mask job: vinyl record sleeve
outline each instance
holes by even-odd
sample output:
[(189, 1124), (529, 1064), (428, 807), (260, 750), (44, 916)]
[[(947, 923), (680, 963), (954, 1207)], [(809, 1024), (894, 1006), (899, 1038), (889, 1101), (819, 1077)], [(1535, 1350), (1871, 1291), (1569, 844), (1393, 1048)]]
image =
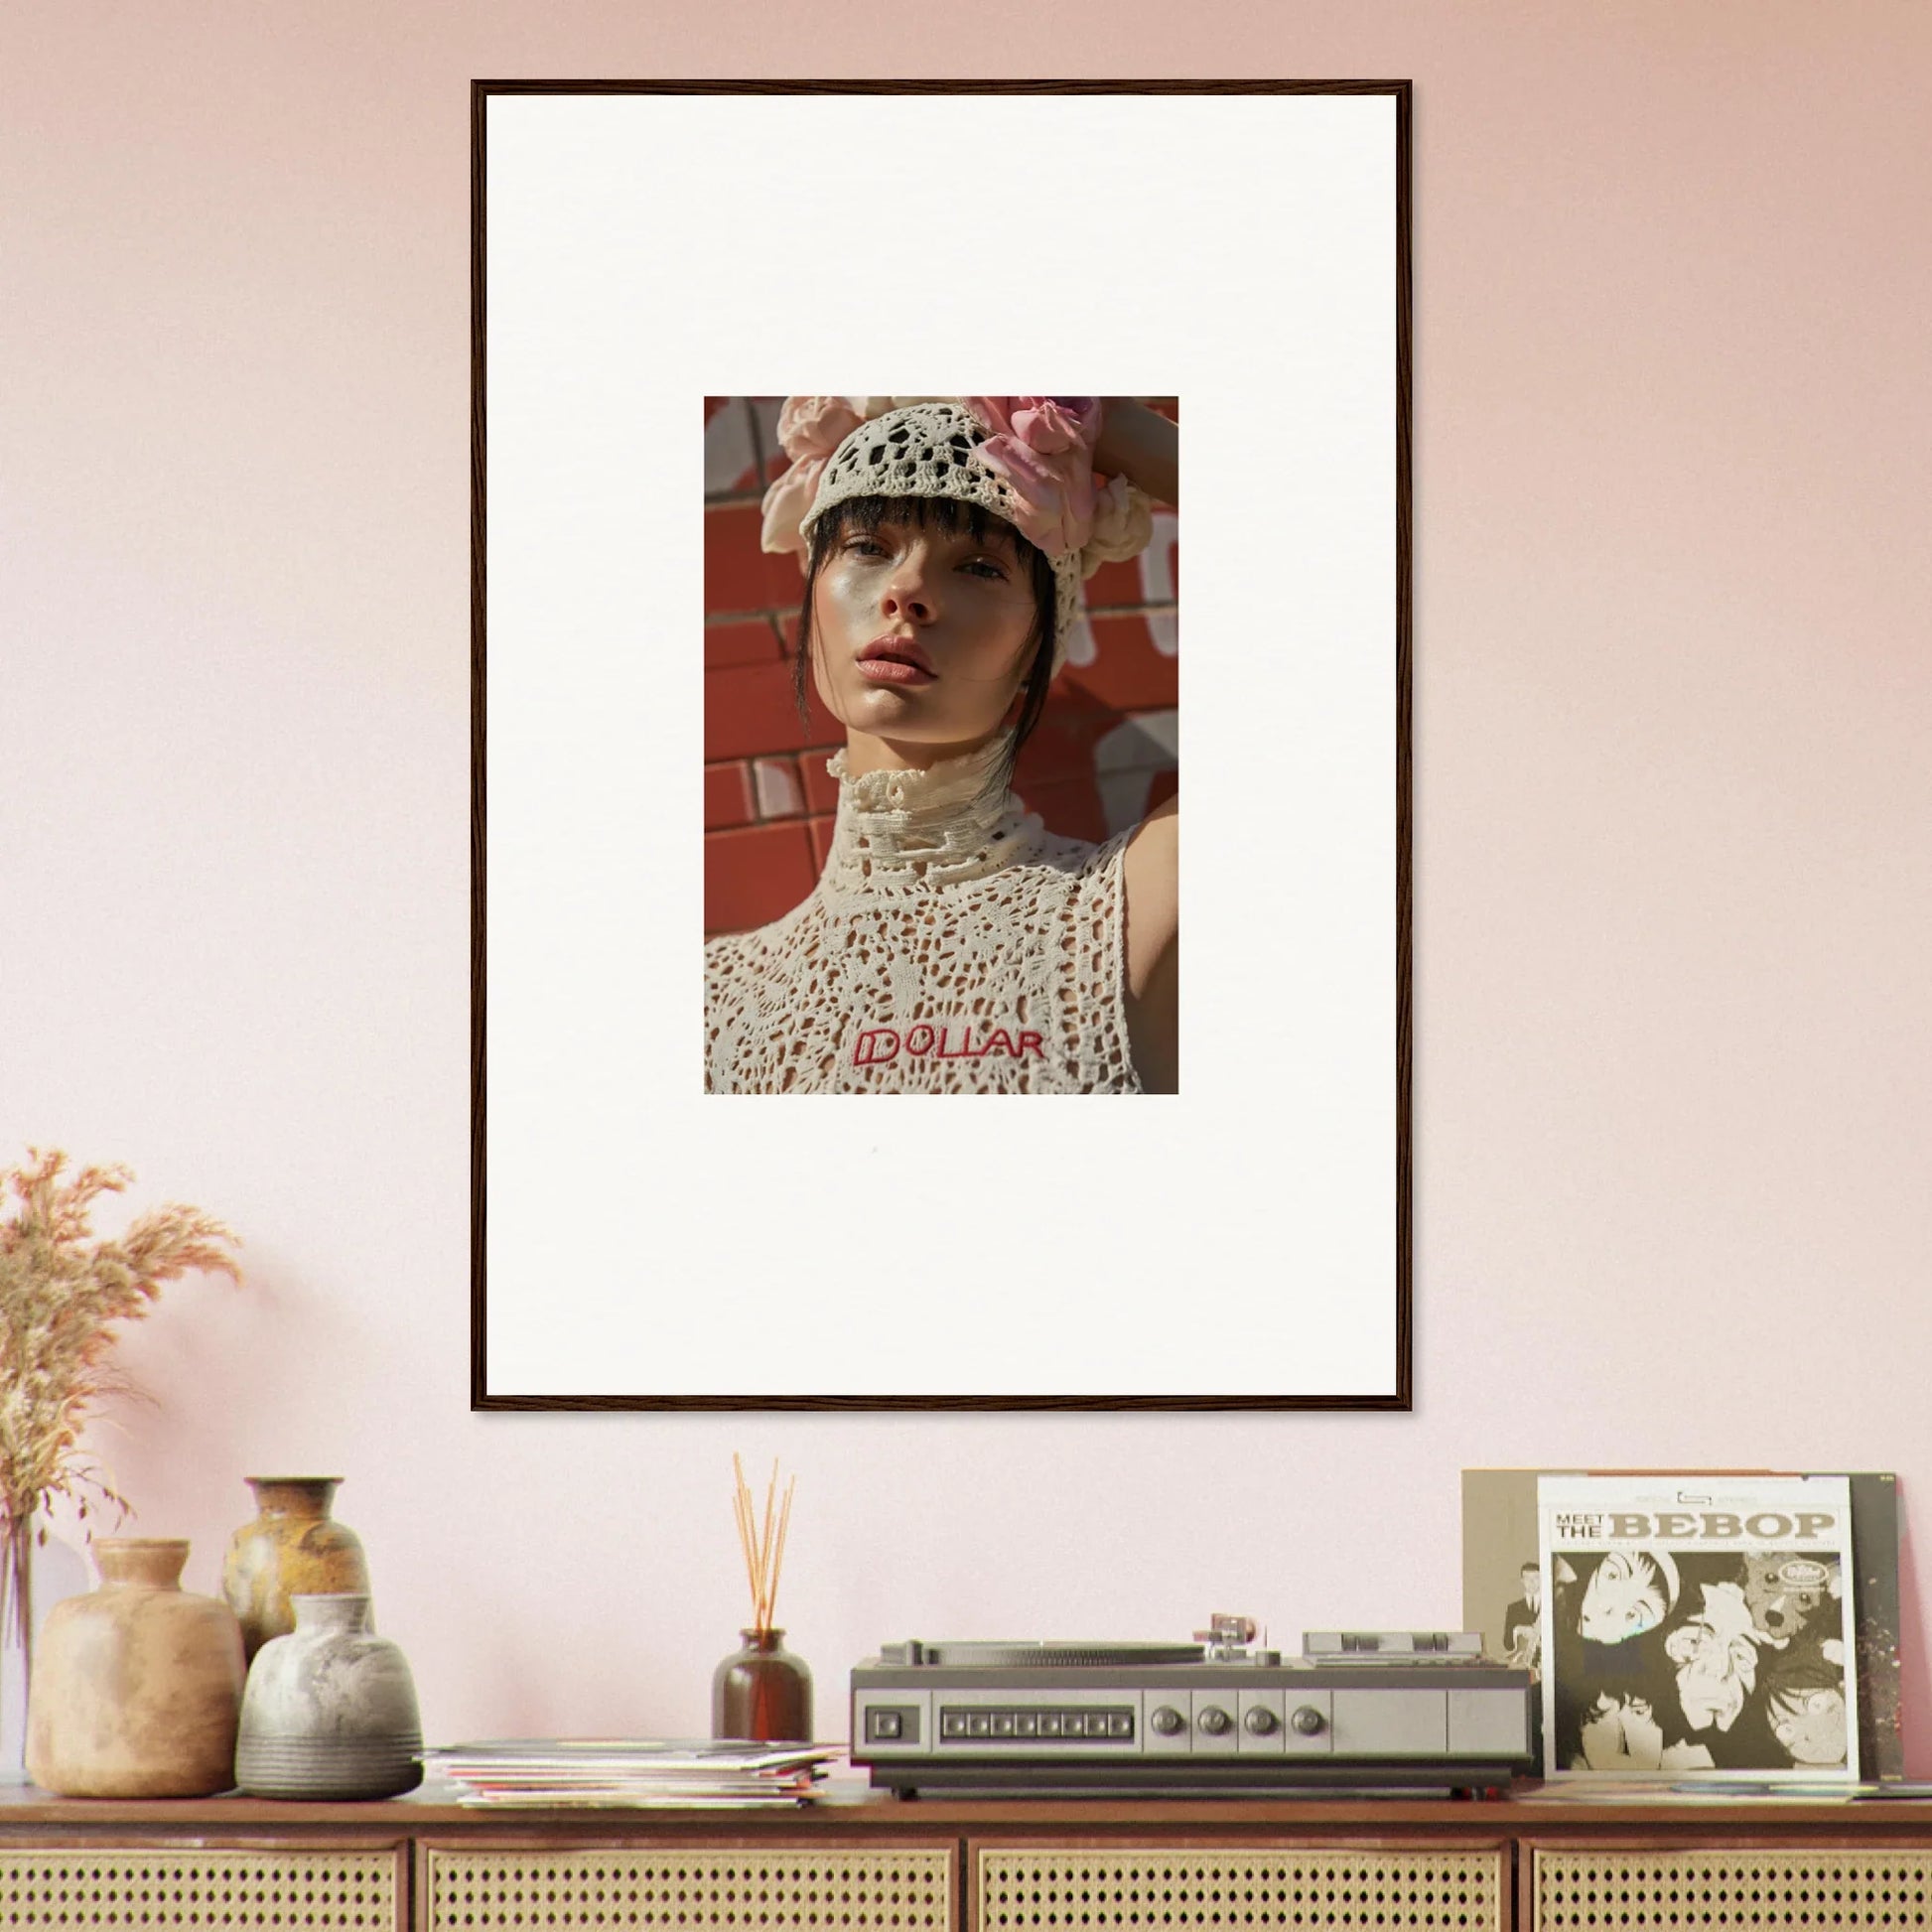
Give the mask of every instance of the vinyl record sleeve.
[[(1501, 1660), (1512, 1654), (1509, 1631), (1530, 1630), (1537, 1656), (1519, 1657), (1537, 1672), (1541, 1646), (1540, 1572), (1537, 1557), (1537, 1483), (1540, 1475), (1613, 1474), (1662, 1480), (1673, 1476), (1707, 1481), (1798, 1473), (1765, 1469), (1721, 1471), (1495, 1468), (1469, 1468), (1461, 1474), (1463, 1585), (1461, 1628), (1482, 1633), (1486, 1654)], [(1857, 1698), (1862, 1777), (1890, 1786), (1903, 1777), (1897, 1478), (1891, 1471), (1850, 1471), (1853, 1553), (1856, 1561)]]
[(1538, 1483), (1539, 1560), (1546, 1583), (1541, 1605), (1542, 1703), (1545, 1778), (1750, 1779), (1767, 1783), (1858, 1778), (1856, 1588), (1849, 1480), (1823, 1477), (1544, 1476)]

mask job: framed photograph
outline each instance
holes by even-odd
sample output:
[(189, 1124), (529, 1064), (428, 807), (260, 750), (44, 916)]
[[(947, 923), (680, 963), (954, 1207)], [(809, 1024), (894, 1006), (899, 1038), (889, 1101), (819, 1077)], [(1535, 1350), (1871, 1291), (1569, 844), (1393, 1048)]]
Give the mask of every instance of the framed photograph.
[[(1407, 81), (501, 81), (473, 83), (473, 1406), (482, 1409), (1407, 1409), (1410, 1405), (1410, 89)], [(1179, 478), (1188, 489), (1185, 866), (1180, 865)], [(1078, 396), (934, 394), (932, 380), (1077, 379)]]

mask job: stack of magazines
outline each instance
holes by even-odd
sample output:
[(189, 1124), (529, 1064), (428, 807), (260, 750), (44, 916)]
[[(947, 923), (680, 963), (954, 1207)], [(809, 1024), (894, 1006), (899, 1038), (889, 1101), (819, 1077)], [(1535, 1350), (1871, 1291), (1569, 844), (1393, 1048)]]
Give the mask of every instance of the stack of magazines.
[(794, 1805), (814, 1799), (826, 1765), (844, 1755), (841, 1745), (771, 1744), (733, 1740), (527, 1739), (475, 1742), (422, 1752), (425, 1775), (459, 1784), (463, 1803), (495, 1807), (544, 1806), (722, 1808)]

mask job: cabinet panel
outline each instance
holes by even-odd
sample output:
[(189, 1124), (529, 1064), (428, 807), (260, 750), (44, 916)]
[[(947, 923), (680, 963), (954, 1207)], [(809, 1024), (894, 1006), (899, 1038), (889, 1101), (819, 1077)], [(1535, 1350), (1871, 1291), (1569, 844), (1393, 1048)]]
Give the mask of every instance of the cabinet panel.
[(425, 1855), (427, 1925), (434, 1932), (519, 1932), (534, 1926), (550, 1932), (643, 1932), (673, 1927), (685, 1932), (742, 1932), (749, 1927), (784, 1928), (786, 1932), (950, 1932), (954, 1922), (955, 1855), (950, 1848), (911, 1850), (706, 1850), (699, 1847), (550, 1851), (474, 1851), (431, 1845)]
[(1531, 1855), (1535, 1932), (1593, 1932), (1610, 1925), (1622, 1932), (1814, 1932), (1822, 1926), (1845, 1932), (1863, 1928), (1932, 1927), (1932, 1850), (1878, 1851), (1835, 1848), (1793, 1849), (1604, 1851), (1537, 1848)]
[(393, 1852), (173, 1850), (128, 1848), (0, 1850), (0, 1927), (6, 1932), (126, 1932), (135, 1926), (157, 1932), (200, 1932), (208, 1927), (245, 1927), (250, 1932), (398, 1932), (402, 1919), (401, 1854)]
[(1381, 1927), (1386, 1932), (1502, 1932), (1505, 1851), (1175, 1849), (977, 1850), (974, 1859), (975, 1932), (1145, 1932), (1150, 1926), (1177, 1932), (1218, 1932), (1223, 1929)]

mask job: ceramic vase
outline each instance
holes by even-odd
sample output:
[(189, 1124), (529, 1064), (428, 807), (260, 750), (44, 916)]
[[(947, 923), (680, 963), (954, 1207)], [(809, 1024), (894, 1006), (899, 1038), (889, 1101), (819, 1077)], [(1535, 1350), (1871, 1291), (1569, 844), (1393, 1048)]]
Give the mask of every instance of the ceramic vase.
[(231, 1788), (236, 1731), (246, 1669), (240, 1630), (233, 1612), (220, 1600), (181, 1590), (179, 1581), (191, 1546), (183, 1539), (102, 1539), (93, 1546), (101, 1581), (96, 1591), (53, 1605), (35, 1648), (28, 1709), (27, 1768), (36, 1785), (66, 1796), (137, 1798), (203, 1797)]
[(289, 1799), (377, 1799), (407, 1791), (420, 1782), (422, 1741), (418, 1705), (410, 1670), (398, 1646), (370, 1630), (367, 1593), (295, 1594), (293, 1633), (265, 1642), (248, 1671), (236, 1755), (236, 1783), (252, 1796)]
[(258, 1517), (234, 1533), (229, 1545), (222, 1575), (222, 1592), (240, 1622), (249, 1660), (271, 1639), (291, 1633), (295, 1626), (290, 1598), (297, 1593), (368, 1592), (370, 1586), (365, 1556), (355, 1532), (332, 1518), (331, 1508), (341, 1477), (246, 1477), (257, 1503)]
[(812, 1681), (807, 1664), (783, 1648), (783, 1629), (743, 1629), (744, 1648), (719, 1664), (713, 1678), (713, 1737), (772, 1741), (809, 1741), (812, 1736)]

